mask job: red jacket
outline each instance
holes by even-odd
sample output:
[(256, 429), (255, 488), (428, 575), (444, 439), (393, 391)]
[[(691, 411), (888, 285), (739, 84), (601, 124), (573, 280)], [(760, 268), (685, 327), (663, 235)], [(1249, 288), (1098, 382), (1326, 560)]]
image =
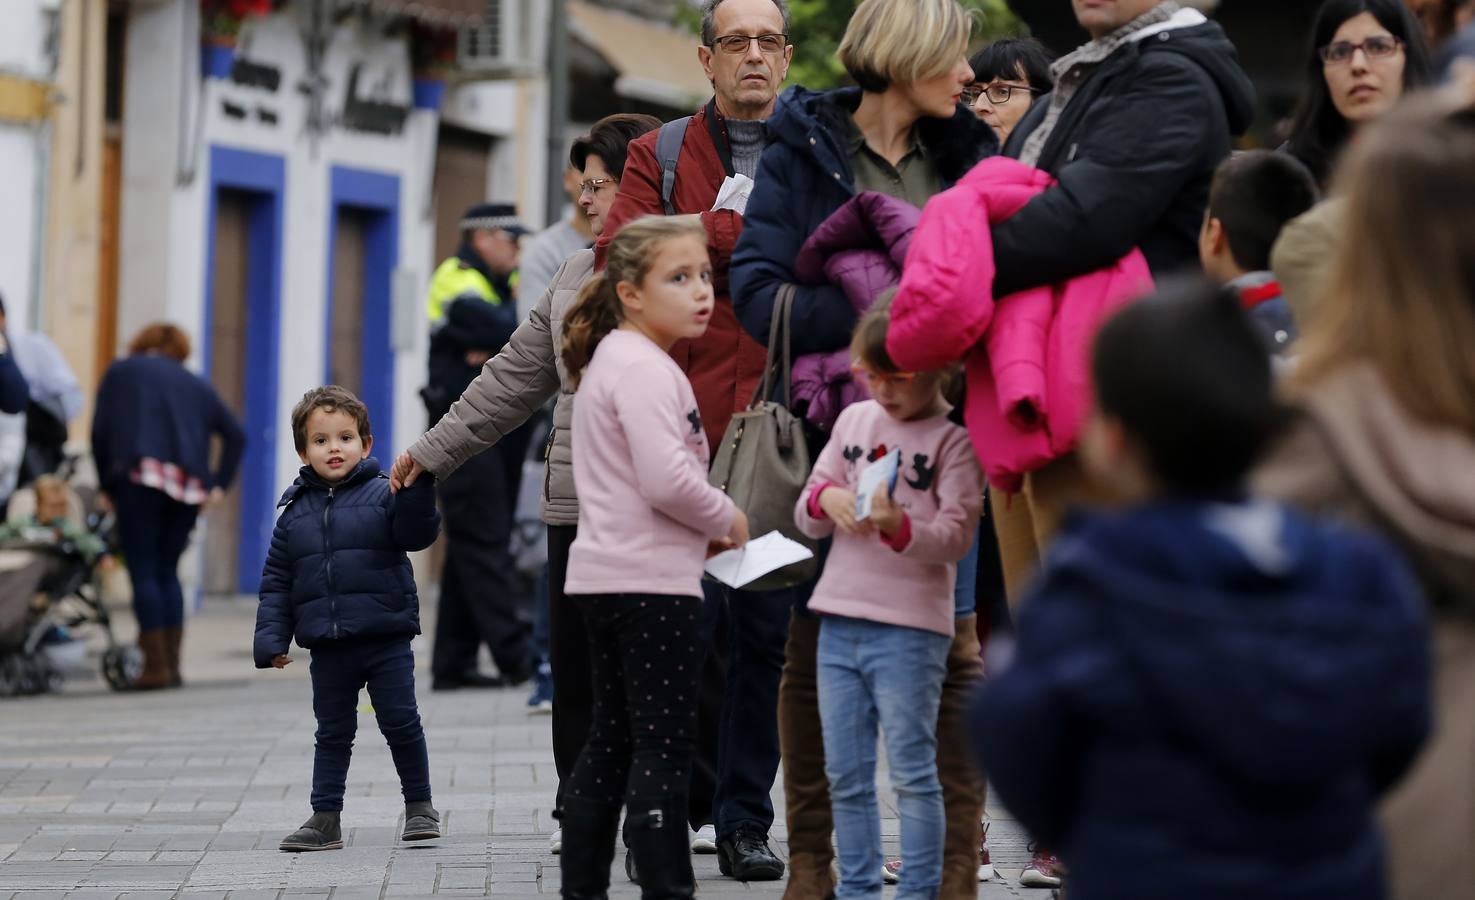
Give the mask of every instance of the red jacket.
[[(700, 339), (680, 341), (670, 352), (692, 384), (710, 445), (715, 451), (733, 414), (747, 406), (762, 374), (767, 352), (739, 326), (729, 295), (728, 278), (731, 255), (743, 228), (742, 216), (729, 210), (710, 211), (728, 173), (707, 118), (711, 103), (697, 112), (688, 125), (677, 165), (671, 203), (679, 214), (699, 213), (707, 231), (714, 274), (715, 310), (706, 333)], [(603, 270), (608, 243), (623, 225), (639, 217), (664, 214), (660, 188), (663, 173), (655, 151), (659, 131), (652, 131), (631, 142), (617, 197), (596, 246), (596, 269)], [(725, 135), (719, 115), (716, 126)]]

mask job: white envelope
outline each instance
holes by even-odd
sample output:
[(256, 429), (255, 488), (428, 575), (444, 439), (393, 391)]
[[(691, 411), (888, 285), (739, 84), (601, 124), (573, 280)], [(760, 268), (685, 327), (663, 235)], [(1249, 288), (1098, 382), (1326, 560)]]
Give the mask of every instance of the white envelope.
[(712, 210), (729, 209), (743, 216), (754, 182), (749, 176), (738, 174), (726, 177), (720, 188)]
[(778, 531), (773, 531), (758, 538), (752, 539), (742, 548), (731, 550), (715, 555), (706, 562), (705, 572), (721, 582), (735, 588), (739, 588), (765, 575), (782, 568), (811, 558), (813, 554), (807, 547), (787, 538)]

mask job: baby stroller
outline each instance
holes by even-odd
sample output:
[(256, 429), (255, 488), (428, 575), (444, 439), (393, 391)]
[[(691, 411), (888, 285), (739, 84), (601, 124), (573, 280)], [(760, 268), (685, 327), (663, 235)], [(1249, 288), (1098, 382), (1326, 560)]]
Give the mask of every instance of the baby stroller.
[(28, 487), (12, 495), (0, 545), (0, 697), (34, 694), (60, 689), (68, 673), (80, 670), (86, 662), (89, 636), (100, 636), (103, 645), (100, 666), (104, 681), (115, 690), (128, 689), (141, 671), (142, 659), (137, 648), (118, 643), (101, 593), (99, 563), (115, 549), (113, 516), (99, 512), (85, 513), (82, 498), (69, 486), (67, 518), (78, 526), (68, 538), (49, 527), (29, 525), (35, 506), (34, 492)]

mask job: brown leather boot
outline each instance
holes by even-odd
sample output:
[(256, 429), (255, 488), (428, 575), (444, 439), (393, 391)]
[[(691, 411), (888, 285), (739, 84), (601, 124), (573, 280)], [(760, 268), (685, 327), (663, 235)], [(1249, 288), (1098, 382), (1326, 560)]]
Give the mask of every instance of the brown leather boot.
[(792, 614), (778, 704), (779, 728), (789, 842), (789, 865), (784, 900), (824, 900), (834, 894), (835, 886), (831, 838), (833, 829), (828, 783), (825, 773), (822, 728), (818, 710), (816, 654), (819, 631), (819, 619)]
[(140, 632), (138, 645), (144, 656), (143, 670), (131, 686), (136, 690), (155, 690), (169, 687), (171, 682), (168, 645), (164, 628)]
[(181, 672), (181, 655), (183, 627), (171, 627), (165, 629), (165, 642), (170, 678), (169, 687), (183, 687)]
[(937, 728), (937, 763), (946, 817), (943, 876), (939, 900), (960, 900), (977, 897), (982, 815), (984, 804), (984, 782), (971, 756), (971, 738), (968, 733), (967, 710), (972, 693), (983, 673), (974, 615), (956, 619), (955, 637), (949, 655), (939, 709)]

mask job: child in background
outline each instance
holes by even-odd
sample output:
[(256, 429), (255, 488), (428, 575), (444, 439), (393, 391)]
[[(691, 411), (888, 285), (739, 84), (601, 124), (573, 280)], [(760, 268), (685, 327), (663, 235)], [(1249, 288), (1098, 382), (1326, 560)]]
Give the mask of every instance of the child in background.
[[(795, 509), (796, 524), (810, 537), (835, 539), (808, 608), (822, 617), (817, 652), (819, 703), (840, 870), (839, 897), (880, 896), (883, 862), (875, 777), (878, 724), (885, 743), (901, 821), (901, 858), (897, 898), (935, 898), (941, 886), (945, 821), (941, 787), (938, 781), (936, 727), (949, 651), (954, 639), (954, 584), (958, 562), (969, 552), (981, 511), (981, 474), (966, 431), (947, 419), (951, 408), (943, 396), (946, 372), (900, 373), (885, 350), (890, 304), (883, 299), (859, 323), (851, 347), (857, 377), (866, 378), (873, 399), (849, 406), (840, 416)], [(869, 518), (857, 520), (856, 494), (860, 473), (868, 464), (899, 448), (902, 461), (893, 493), (878, 491)]]
[(287, 654), (291, 640), (311, 651), (310, 670), (317, 727), (311, 802), (313, 814), (301, 828), (282, 841), (280, 850), (292, 852), (342, 849), (340, 820), (348, 767), (358, 719), (358, 693), (365, 685), (400, 779), (405, 805), (404, 841), (439, 838), (439, 816), (432, 804), (427, 747), (415, 698), (411, 639), (421, 631), (414, 573), (407, 553), (430, 547), (440, 529), (432, 478), (424, 478), (393, 495), (376, 459), (368, 457), (374, 443), (366, 406), (350, 392), (335, 385), (310, 390), (292, 411), (294, 442), (304, 466), (283, 497), (262, 579), (254, 645), (255, 666), (282, 669), (293, 661)]
[(1385, 894), (1382, 847), (1374, 817), (1377, 799), (1406, 772), (1430, 730), (1430, 656), (1421, 599), (1401, 561), (1373, 536), (1309, 520), (1276, 502), (1248, 498), (1243, 483), (1277, 423), (1270, 366), (1257, 334), (1235, 300), (1208, 283), (1195, 282), (1130, 306), (1106, 324), (1096, 340), (1093, 369), (1097, 409), (1084, 437), (1084, 460), (1097, 477), (1111, 478), (1133, 505), (1119, 511), (1075, 518), (1047, 558), (1040, 583), (1022, 605), (1013, 666), (989, 681), (975, 710), (976, 742), (992, 786), (1032, 835), (1063, 851), (1072, 899), (1382, 898)]
[(590, 733), (565, 788), (560, 811), (562, 892), (564, 898), (605, 897), (621, 805), (626, 806), (626, 835), (645, 898), (690, 898), (695, 892), (687, 827), (687, 791), (696, 730), (697, 688), (705, 650), (699, 627), (703, 563), (711, 543), (731, 548), (747, 543), (747, 519), (726, 495), (707, 483), (709, 450), (692, 388), (667, 351), (677, 340), (701, 337), (709, 324), (715, 304), (706, 234), (698, 216), (650, 216), (624, 226), (609, 245), (606, 271), (591, 278), (564, 320), (563, 360), (578, 391), (573, 420), (573, 466), (580, 497), (578, 535), (570, 551), (565, 593), (581, 607), (590, 636), (594, 698)]
[(42, 539), (70, 545), (90, 563), (108, 551), (105, 543), (71, 518), (70, 489), (58, 476), (48, 474), (37, 477), (32, 486), (35, 499), (35, 512), (25, 519), (0, 525), (0, 541), (19, 539), (31, 540)]
[(1264, 150), (1237, 153), (1220, 165), (1214, 177), (1199, 243), (1200, 259), (1206, 273), (1237, 296), (1273, 357), (1286, 358), (1298, 332), (1280, 285), (1270, 270), (1270, 253), (1284, 226), (1313, 207), (1320, 199), (1315, 179), (1305, 166), (1289, 154)]

